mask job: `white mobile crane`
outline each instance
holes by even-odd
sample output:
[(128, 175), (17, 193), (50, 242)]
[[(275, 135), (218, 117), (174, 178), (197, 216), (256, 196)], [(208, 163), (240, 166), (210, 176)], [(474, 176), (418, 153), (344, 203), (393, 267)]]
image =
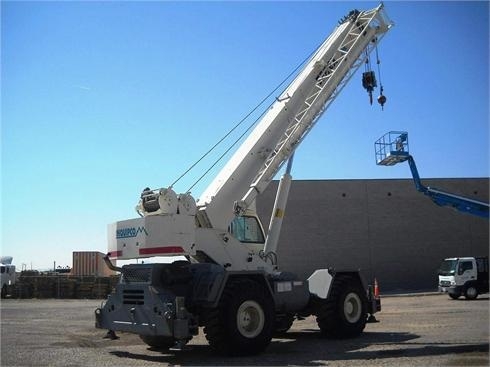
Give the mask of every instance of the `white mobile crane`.
[[(333, 32), (312, 55), (302, 70), (269, 108), (255, 128), (201, 196), (197, 205), (190, 193), (176, 194), (171, 187), (155, 190), (145, 189), (136, 208), (141, 217), (114, 223), (108, 227), (109, 250), (106, 260), (108, 266), (121, 272), (121, 281), (102, 307), (96, 310), (96, 327), (109, 330), (108, 335), (114, 337), (117, 330), (136, 333), (150, 346), (161, 348), (182, 348), (202, 326), (210, 346), (217, 351), (234, 355), (259, 353), (266, 348), (275, 332), (288, 330), (295, 317), (316, 316), (320, 330), (327, 335), (337, 337), (350, 337), (359, 335), (365, 327), (368, 314), (372, 315), (381, 308), (372, 291), (368, 292), (358, 271), (339, 271), (331, 268), (317, 270), (306, 280), (298, 279), (295, 275), (278, 269), (276, 253), (280, 227), (289, 188), (292, 157), (295, 150), (355, 72), (365, 61), (392, 25), (382, 4), (372, 10), (364, 11), (353, 10), (341, 20)], [(289, 159), (288, 168), (279, 186), (267, 237), (255, 212), (255, 200)], [(130, 264), (120, 268), (113, 265), (110, 259), (132, 259), (163, 255), (168, 256), (184, 255), (189, 261), (178, 261), (168, 264)], [(376, 85), (373, 72), (364, 72), (363, 83), (370, 94)], [(383, 104), (386, 99), (380, 95), (379, 103)]]

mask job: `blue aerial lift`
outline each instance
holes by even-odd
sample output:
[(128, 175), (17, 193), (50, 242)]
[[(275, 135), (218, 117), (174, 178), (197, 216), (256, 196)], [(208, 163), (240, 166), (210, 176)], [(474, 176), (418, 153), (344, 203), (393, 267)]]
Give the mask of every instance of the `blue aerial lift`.
[(489, 219), (489, 204), (484, 202), (445, 192), (438, 189), (424, 186), (421, 182), (419, 174), (413, 157), (409, 154), (408, 133), (399, 131), (391, 131), (384, 135), (375, 142), (376, 165), (391, 166), (401, 162), (408, 161), (412, 174), (416, 189), (421, 192), (430, 197), (433, 202), (440, 206), (449, 206), (463, 213), (467, 213)]

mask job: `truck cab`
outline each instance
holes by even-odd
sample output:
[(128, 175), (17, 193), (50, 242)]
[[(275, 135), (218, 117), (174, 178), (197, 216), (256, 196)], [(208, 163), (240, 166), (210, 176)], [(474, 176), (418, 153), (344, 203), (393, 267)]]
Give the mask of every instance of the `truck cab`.
[(15, 265), (12, 264), (12, 256), (2, 256), (0, 259), (1, 264), (0, 264), (1, 294), (1, 298), (6, 298), (10, 288), (15, 282), (16, 278)]
[(466, 299), (476, 299), (479, 294), (488, 293), (489, 289), (488, 257), (466, 257), (456, 258), (445, 258), (439, 269), (439, 284), (438, 288), (440, 292), (447, 292), (451, 299), (456, 299), (464, 295)]

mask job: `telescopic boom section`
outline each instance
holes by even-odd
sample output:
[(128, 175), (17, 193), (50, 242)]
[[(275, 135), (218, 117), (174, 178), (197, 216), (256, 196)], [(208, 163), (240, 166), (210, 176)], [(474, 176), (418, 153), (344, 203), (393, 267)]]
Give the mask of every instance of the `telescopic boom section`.
[(407, 161), (411, 171), (416, 189), (431, 198), (433, 202), (440, 206), (448, 206), (461, 212), (489, 219), (489, 213), (490, 205), (484, 202), (459, 195), (450, 193), (434, 188), (423, 185), (413, 156), (409, 154), (408, 132), (390, 131), (384, 135), (375, 142), (376, 165), (390, 166)]
[(257, 195), (264, 191), (279, 170), (292, 154), (331, 103), (376, 46), (392, 25), (381, 4), (377, 8), (362, 12), (356, 10), (349, 13), (316, 51), (299, 74), (276, 100), (248, 137), (205, 191), (199, 201), (198, 217), (215, 228), (226, 228), (236, 214), (243, 214), (253, 203)]

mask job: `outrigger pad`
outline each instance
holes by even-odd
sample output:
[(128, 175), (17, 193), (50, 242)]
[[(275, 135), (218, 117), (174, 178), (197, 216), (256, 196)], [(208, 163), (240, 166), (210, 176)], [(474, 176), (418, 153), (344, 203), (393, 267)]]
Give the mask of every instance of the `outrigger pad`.
[(107, 334), (102, 338), (107, 339), (116, 340), (120, 338), (116, 335), (115, 331), (111, 330), (108, 330)]

